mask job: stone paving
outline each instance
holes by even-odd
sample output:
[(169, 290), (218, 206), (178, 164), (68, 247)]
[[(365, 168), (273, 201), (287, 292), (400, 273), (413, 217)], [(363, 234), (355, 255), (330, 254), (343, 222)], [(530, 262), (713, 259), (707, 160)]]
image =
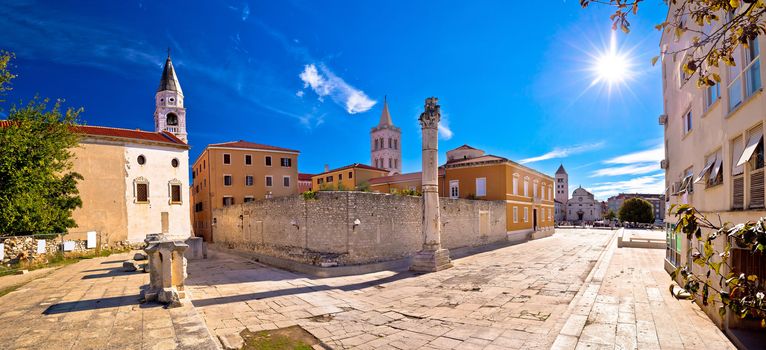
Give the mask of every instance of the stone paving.
[(166, 309), (157, 304), (138, 304), (140, 288), (148, 283), (149, 274), (121, 272), (122, 262), (132, 255), (119, 254), (108, 257), (85, 260), (62, 268), (35, 280), (0, 298), (0, 324), (4, 325), (0, 337), (0, 349), (205, 349), (211, 349), (217, 346), (208, 332), (202, 320), (191, 305), (172, 309)]

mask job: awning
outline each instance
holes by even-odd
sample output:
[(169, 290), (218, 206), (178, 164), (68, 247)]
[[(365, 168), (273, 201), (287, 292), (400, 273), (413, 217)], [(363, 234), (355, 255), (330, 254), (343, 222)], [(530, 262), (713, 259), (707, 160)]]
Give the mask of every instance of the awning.
[(681, 185), (677, 193), (688, 192), (688, 187), (691, 186), (692, 186), (692, 181), (693, 175), (689, 175), (682, 180)]
[(741, 166), (749, 161), (753, 154), (755, 150), (762, 141), (763, 137), (762, 131), (758, 131), (758, 132), (752, 135), (751, 136), (742, 154), (737, 163), (737, 166)]
[(705, 176), (711, 169), (716, 162), (716, 157), (712, 157), (708, 162), (698, 176), (694, 182), (695, 184), (698, 183), (703, 180)]
[(711, 179), (716, 179), (722, 167), (722, 159), (718, 159), (712, 169), (710, 176)]

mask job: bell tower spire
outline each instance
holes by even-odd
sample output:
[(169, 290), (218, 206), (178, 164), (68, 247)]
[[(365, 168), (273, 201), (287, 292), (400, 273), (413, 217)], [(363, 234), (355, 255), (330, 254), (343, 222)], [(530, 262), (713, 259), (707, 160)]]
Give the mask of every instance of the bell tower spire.
[(170, 48), (168, 48), (168, 54), (161, 77), (160, 83), (155, 96), (155, 104), (156, 108), (154, 113), (155, 127), (155, 132), (168, 132), (173, 134), (180, 139), (187, 143), (186, 120), (186, 110), (184, 107), (184, 96), (173, 65), (170, 55)]
[(384, 96), (384, 103), (378, 125), (371, 129), (371, 166), (388, 170), (391, 174), (400, 174), (402, 169), (401, 160), (401, 130), (393, 124), (387, 102), (387, 96)]

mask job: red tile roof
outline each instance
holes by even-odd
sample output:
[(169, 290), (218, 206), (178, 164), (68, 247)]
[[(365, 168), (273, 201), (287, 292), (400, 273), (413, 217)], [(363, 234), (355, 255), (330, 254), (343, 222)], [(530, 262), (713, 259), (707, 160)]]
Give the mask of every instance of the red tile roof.
[[(78, 125), (72, 127), (72, 130), (77, 133), (90, 136), (100, 137), (111, 137), (149, 141), (186, 146), (186, 143), (179, 139), (173, 134), (166, 132), (153, 132), (129, 129), (95, 126)], [(12, 125), (12, 122), (7, 120), (0, 120), (0, 127), (8, 127)]]
[(298, 176), (298, 180), (301, 181), (311, 181), (313, 176), (314, 176), (313, 174), (299, 173)]
[(484, 155), (478, 157), (462, 159), (458, 159), (448, 160), (446, 164), (450, 165), (459, 164), (479, 162), (502, 161), (507, 161), (507, 158), (500, 157), (492, 155)]
[(214, 144), (210, 144), (209, 147), (216, 147), (237, 148), (248, 149), (267, 150), (278, 151), (299, 153), (300, 151), (296, 150), (262, 144), (254, 143), (242, 140), (238, 140), (240, 141), (236, 141)]
[(414, 173), (397, 174), (395, 175), (373, 178), (368, 181), (371, 185), (377, 184), (392, 183), (399, 182), (414, 181), (421, 180), (422, 176), (422, 172), (412, 172)]
[(361, 169), (374, 170), (384, 172), (388, 172), (388, 170), (374, 167), (363, 164), (357, 163), (356, 163), (342, 167), (323, 172), (319, 174), (314, 175), (312, 176), (316, 176), (334, 172), (352, 168), (357, 168)]

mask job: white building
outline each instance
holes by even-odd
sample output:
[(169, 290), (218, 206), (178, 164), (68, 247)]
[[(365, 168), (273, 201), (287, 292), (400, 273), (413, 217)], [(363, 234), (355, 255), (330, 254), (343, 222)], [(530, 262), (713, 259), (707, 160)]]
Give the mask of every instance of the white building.
[(602, 207), (602, 203), (596, 200), (593, 194), (581, 187), (579, 187), (573, 191), (572, 198), (568, 200), (566, 206), (566, 220), (579, 223), (584, 222), (591, 222), (600, 220), (603, 218)]

